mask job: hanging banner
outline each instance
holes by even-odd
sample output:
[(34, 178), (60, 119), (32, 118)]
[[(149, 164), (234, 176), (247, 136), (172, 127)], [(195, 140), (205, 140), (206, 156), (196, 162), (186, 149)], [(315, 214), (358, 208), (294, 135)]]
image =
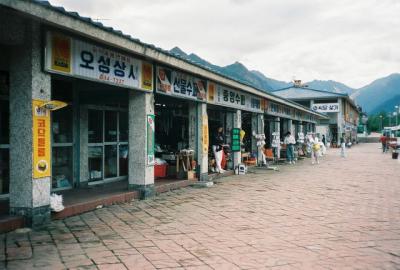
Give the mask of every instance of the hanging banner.
[(207, 114), (205, 114), (203, 115), (202, 124), (202, 144), (203, 154), (206, 155), (208, 154), (209, 144), (209, 135), (208, 122), (208, 118)]
[(156, 78), (157, 76), (156, 85), (156, 92), (165, 94), (187, 98), (195, 100), (206, 101), (206, 81), (181, 72), (158, 66), (157, 65), (156, 72)]
[(155, 125), (154, 121), (155, 117), (154, 115), (147, 115), (147, 164), (150, 165), (154, 165), (155, 161)]
[(46, 38), (45, 69), (49, 72), (57, 73), (69, 76), (77, 77), (114, 85), (142, 90), (149, 92), (153, 91), (152, 78), (152, 66), (151, 64), (135, 58), (129, 55), (97, 45), (62, 35), (48, 32)]
[(51, 162), (50, 139), (51, 141), (50, 132), (50, 111), (39, 107), (45, 103), (45, 101), (37, 100), (32, 100), (33, 131), (33, 177), (34, 179), (46, 177), (51, 177)]

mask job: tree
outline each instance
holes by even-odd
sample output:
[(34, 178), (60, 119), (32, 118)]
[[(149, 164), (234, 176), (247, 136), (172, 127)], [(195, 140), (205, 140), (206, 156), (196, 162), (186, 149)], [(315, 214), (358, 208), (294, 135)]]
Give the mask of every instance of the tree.
[(388, 126), (389, 122), (389, 118), (385, 111), (381, 111), (380, 113), (374, 114), (369, 116), (368, 119), (367, 124), (367, 128), (369, 132), (376, 131), (374, 132), (379, 132), (384, 128), (382, 127)]

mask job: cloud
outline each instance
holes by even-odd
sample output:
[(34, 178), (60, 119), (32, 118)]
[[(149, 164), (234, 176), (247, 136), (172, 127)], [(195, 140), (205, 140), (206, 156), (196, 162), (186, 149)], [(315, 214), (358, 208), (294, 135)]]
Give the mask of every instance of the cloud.
[(399, 53), (400, 43), (400, 1), (394, 0), (365, 0), (361, 1), (343, 0), (330, 1), (322, 0), (282, 0), (278, 1), (268, 0), (172, 0), (168, 1), (158, 0), (147, 1), (143, 0), (84, 0), (51, 0), (51, 3), (63, 6), (68, 10), (78, 11), (81, 15), (107, 20), (101, 21), (143, 41), (167, 49), (178, 46), (187, 52), (193, 52), (211, 62), (220, 65), (227, 65), (239, 60), (249, 68), (261, 71), (268, 77), (288, 81), (294, 76), (303, 80), (330, 79), (340, 81), (354, 87), (360, 87), (379, 77), (400, 71)]

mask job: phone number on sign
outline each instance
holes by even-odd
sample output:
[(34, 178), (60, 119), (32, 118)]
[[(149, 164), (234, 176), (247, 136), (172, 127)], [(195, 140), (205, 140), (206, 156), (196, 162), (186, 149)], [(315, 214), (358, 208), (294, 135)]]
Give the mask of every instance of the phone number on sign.
[(99, 78), (100, 80), (112, 82), (116, 84), (120, 84), (123, 85), (124, 83), (124, 79), (113, 78), (109, 78), (111, 77), (103, 74), (102, 74), (98, 76), (100, 77)]

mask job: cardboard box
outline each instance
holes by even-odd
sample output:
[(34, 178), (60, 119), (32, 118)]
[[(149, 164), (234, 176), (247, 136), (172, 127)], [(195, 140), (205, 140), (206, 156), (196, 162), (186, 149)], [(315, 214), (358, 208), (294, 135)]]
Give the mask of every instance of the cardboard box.
[(194, 180), (196, 177), (195, 171), (191, 170), (193, 171), (188, 171), (187, 174), (187, 179), (190, 180)]

